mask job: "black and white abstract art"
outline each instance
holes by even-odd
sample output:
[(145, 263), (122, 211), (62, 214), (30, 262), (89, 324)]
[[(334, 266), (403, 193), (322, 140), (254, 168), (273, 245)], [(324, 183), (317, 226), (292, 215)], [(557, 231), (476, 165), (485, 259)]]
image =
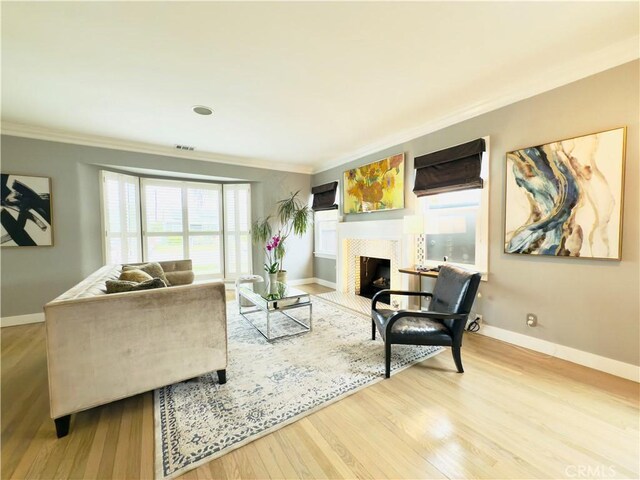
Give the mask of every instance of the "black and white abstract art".
[(625, 127), (522, 149), (507, 153), (505, 232), (505, 253), (608, 259), (621, 259), (621, 241), (624, 165), (626, 132)]
[(51, 185), (50, 178), (43, 177), (7, 174), (1, 173), (0, 180), (2, 197), (1, 202), (0, 220), (1, 226), (0, 233), (1, 237), (0, 243), (2, 247), (41, 246), (53, 246), (51, 207)]

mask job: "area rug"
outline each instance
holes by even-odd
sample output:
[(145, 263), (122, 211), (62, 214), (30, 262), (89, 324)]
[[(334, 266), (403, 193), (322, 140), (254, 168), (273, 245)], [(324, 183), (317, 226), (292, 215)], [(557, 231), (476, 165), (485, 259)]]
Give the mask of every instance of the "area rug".
[[(276, 430), (361, 389), (382, 380), (384, 371), (384, 350), (382, 340), (370, 340), (371, 323), (367, 316), (313, 296), (313, 331), (300, 336), (280, 339), (270, 343), (243, 318), (237, 312), (237, 302), (228, 302), (228, 354), (227, 383), (219, 386), (216, 373), (155, 390), (154, 395), (156, 478), (173, 478)], [(397, 346), (393, 350), (392, 369), (396, 372), (440, 352), (440, 347)], [(297, 325), (278, 313), (275, 328), (287, 329)], [(307, 322), (308, 308), (289, 311)], [(264, 314), (256, 313), (249, 318), (259, 323)]]
[[(371, 299), (350, 293), (344, 292), (331, 291), (319, 294), (317, 296), (323, 299), (350, 309), (368, 316), (371, 308)], [(378, 307), (383, 308), (390, 309), (391, 306), (381, 302), (378, 302)]]

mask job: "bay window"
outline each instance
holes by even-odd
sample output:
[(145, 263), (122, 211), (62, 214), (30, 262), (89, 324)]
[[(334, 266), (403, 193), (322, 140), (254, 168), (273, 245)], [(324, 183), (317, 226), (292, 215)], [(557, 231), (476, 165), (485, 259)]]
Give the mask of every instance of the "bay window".
[(238, 275), (252, 273), (250, 230), (251, 217), (249, 184), (224, 184), (142, 178), (102, 171), (103, 179), (103, 223), (105, 227), (105, 262), (110, 263), (129, 263), (143, 261), (161, 261), (181, 259), (192, 259), (194, 272), (198, 279), (235, 279)]

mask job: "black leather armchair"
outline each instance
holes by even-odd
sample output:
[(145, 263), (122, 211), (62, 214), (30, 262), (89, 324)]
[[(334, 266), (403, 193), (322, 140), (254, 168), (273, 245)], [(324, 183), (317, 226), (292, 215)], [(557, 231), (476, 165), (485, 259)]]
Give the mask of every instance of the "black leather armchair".
[[(380, 332), (385, 344), (385, 377), (390, 378), (391, 344), (450, 346), (458, 372), (463, 373), (461, 353), (462, 338), (467, 319), (476, 296), (480, 280), (480, 274), (449, 265), (443, 265), (437, 278), (433, 293), (387, 290), (380, 291), (372, 298), (372, 340), (376, 339), (376, 329)], [(401, 295), (431, 297), (429, 311), (413, 310), (405, 310), (395, 311), (387, 309), (377, 308), (378, 298), (383, 295)]]

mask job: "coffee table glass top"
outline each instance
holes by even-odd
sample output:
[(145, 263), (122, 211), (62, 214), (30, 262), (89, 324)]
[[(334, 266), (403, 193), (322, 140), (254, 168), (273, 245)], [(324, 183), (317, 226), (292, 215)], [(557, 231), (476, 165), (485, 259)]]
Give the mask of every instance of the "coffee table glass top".
[(270, 294), (269, 282), (260, 282), (251, 284), (243, 284), (239, 286), (239, 293), (257, 306), (273, 310), (298, 304), (303, 304), (310, 303), (310, 297), (309, 293), (303, 291), (286, 285), (278, 281), (276, 288)]

